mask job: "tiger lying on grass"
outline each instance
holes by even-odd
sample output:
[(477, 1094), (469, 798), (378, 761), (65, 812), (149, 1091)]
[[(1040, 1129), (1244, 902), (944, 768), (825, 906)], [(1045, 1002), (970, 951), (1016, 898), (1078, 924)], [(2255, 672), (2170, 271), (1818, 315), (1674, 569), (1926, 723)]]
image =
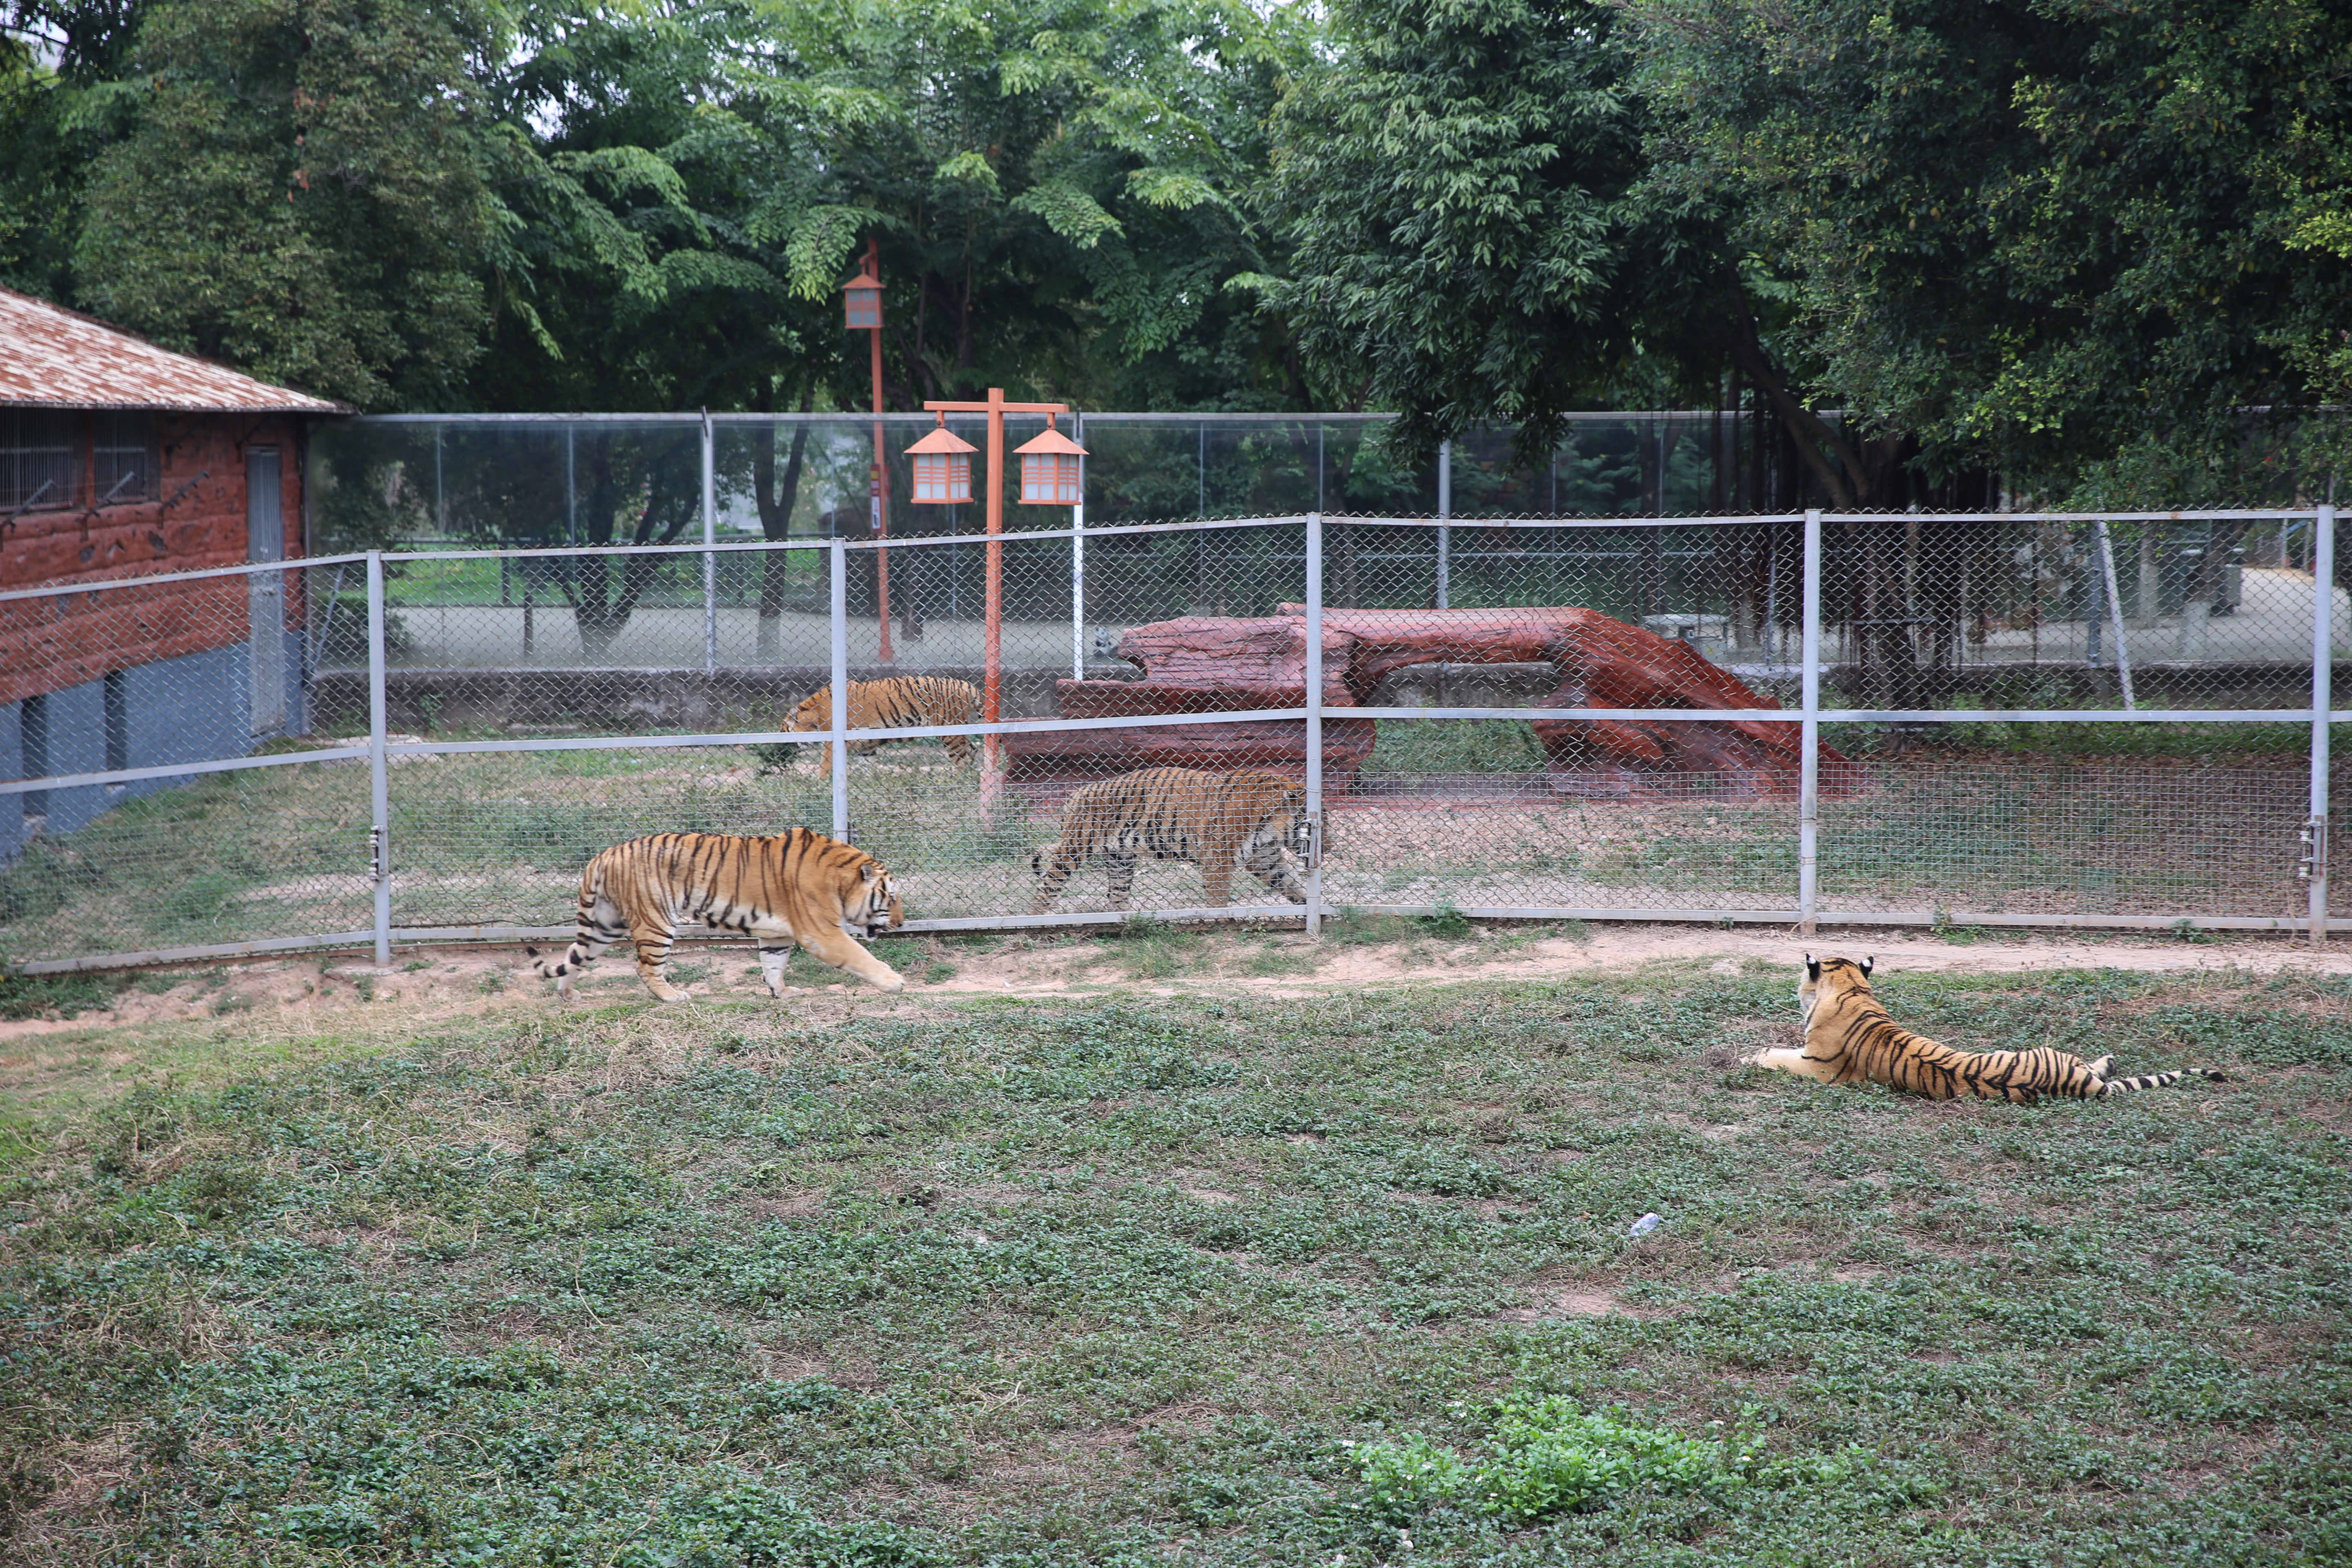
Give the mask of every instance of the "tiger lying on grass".
[(1940, 1100), (1969, 1096), (2029, 1101), (2041, 1095), (2092, 1099), (2168, 1085), (2192, 1075), (2224, 1082), (2224, 1074), (2207, 1068), (2176, 1070), (2126, 1079), (2109, 1079), (2112, 1056), (2087, 1061), (2048, 1047), (2022, 1052), (1971, 1052), (1955, 1049), (1899, 1027), (1878, 1001), (1868, 980), (1875, 959), (1815, 961), (1809, 953), (1800, 995), (1806, 1025), (1802, 1049), (1769, 1049), (1746, 1058), (1746, 1063), (1837, 1085), (1866, 1080)]
[(1159, 766), (1087, 784), (1070, 795), (1060, 839), (1037, 850), (1031, 861), (1039, 887), (1032, 913), (1044, 914), (1075, 870), (1097, 855), (1108, 862), (1110, 906), (1122, 910), (1129, 905), (1139, 851), (1158, 858), (1189, 860), (1200, 868), (1206, 907), (1229, 905), (1235, 862), (1293, 903), (1306, 902), (1305, 888), (1283, 850), (1303, 859), (1308, 848), (1304, 786), (1276, 773), (1256, 771), (1217, 773)]
[(683, 1000), (689, 993), (668, 984), (663, 974), (681, 918), (745, 933), (754, 940), (770, 994), (782, 996), (782, 974), (795, 941), (820, 959), (892, 993), (903, 989), (903, 978), (855, 941), (898, 927), (904, 916), (890, 873), (864, 851), (798, 826), (778, 836), (752, 837), (698, 833), (665, 833), (625, 842), (595, 855), (583, 870), (579, 896), (577, 936), (562, 960), (541, 959), (536, 947), (527, 948), (539, 976), (558, 979), (558, 995), (569, 995), (572, 974), (625, 935), (634, 941), (638, 973), (661, 1001)]
[[(970, 681), (943, 677), (912, 676), (848, 683), (847, 727), (851, 729), (912, 728), (978, 723), (982, 705), (980, 690)], [(832, 696), (829, 683), (797, 705), (788, 728), (796, 732), (824, 731), (832, 727)], [(950, 758), (960, 765), (970, 761), (974, 738), (965, 734), (940, 737)], [(846, 744), (851, 756), (870, 756), (887, 742), (850, 740)], [(821, 771), (831, 771), (831, 748), (829, 743), (816, 748)]]

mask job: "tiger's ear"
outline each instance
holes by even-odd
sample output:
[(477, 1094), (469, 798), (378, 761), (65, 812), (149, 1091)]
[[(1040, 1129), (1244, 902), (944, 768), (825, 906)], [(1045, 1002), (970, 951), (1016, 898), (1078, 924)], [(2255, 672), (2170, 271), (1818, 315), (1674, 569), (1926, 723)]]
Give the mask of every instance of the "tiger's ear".
[(1817, 983), (1821, 975), (1821, 964), (1809, 953), (1805, 953), (1804, 959), (1809, 979)]
[(1874, 955), (1865, 957), (1859, 965), (1862, 974), (1866, 978), (1871, 974), (1874, 962)]

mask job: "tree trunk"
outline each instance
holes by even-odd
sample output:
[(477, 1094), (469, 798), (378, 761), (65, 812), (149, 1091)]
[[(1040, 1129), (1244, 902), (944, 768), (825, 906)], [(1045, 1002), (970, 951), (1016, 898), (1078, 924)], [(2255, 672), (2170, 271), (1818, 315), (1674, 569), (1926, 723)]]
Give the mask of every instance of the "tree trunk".
[[(786, 540), (803, 468), (808, 426), (797, 422), (780, 484), (776, 468), (773, 424), (762, 423), (756, 435), (753, 465), (754, 494), (764, 540), (780, 542)], [(791, 552), (781, 550), (763, 553), (761, 584), (758, 601), (756, 658), (762, 662), (775, 663), (780, 658), (780, 620), (790, 581)], [(813, 408), (813, 384), (803, 390), (800, 411), (804, 416)], [(773, 394), (763, 389), (761, 412), (769, 412)]]
[[(614, 643), (629, 624), (635, 605), (656, 578), (656, 557), (624, 556), (616, 571), (610, 557), (593, 551), (575, 559), (575, 583), (567, 587), (582, 644), (583, 661), (593, 665), (608, 658)], [(675, 452), (656, 452), (647, 463), (645, 480), (646, 498), (628, 542), (667, 544), (675, 541), (695, 512), (698, 485), (674, 483)], [(591, 443), (592, 486), (584, 543), (607, 546), (614, 542), (619, 489), (614, 471), (611, 436), (598, 436)]]

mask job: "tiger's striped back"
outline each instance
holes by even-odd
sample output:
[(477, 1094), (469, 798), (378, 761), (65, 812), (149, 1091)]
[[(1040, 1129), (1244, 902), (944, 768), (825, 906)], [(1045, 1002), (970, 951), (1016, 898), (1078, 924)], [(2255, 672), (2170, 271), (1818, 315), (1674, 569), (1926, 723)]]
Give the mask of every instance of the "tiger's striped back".
[(800, 826), (774, 836), (751, 837), (667, 832), (636, 839), (601, 851), (583, 869), (575, 939), (562, 960), (542, 959), (530, 948), (537, 973), (559, 981), (559, 994), (569, 994), (571, 974), (626, 935), (635, 946), (638, 972), (656, 995), (667, 1001), (686, 994), (668, 984), (662, 973), (682, 920), (754, 938), (772, 994), (782, 994), (782, 968), (795, 941), (836, 967), (847, 968), (887, 990), (901, 989), (899, 976), (856, 944), (900, 925), (904, 912), (890, 872), (864, 851)]
[[(2221, 1080), (2223, 1075), (2208, 1069), (2178, 1070), (2123, 1079), (2108, 1078), (2112, 1056), (2090, 1061), (2049, 1047), (2021, 1052), (1958, 1050), (1900, 1027), (1880, 1004), (1870, 983), (1871, 963), (1832, 958), (1816, 962), (1807, 955), (1807, 976), (1799, 992), (1806, 1020), (1802, 1053), (1766, 1052), (1753, 1060), (1835, 1084), (1869, 1081), (1938, 1100), (1972, 1097), (2027, 1101), (2044, 1095), (2088, 1100), (2171, 1084), (2189, 1075)], [(1770, 1058), (1797, 1055), (1795, 1063)]]
[[(971, 724), (979, 722), (982, 698), (979, 689), (970, 681), (938, 676), (909, 676), (849, 683), (847, 724), (850, 729), (904, 728)], [(824, 731), (832, 726), (832, 694), (829, 683), (802, 701), (794, 710), (789, 728), (797, 732)], [(951, 758), (960, 765), (968, 763), (972, 752), (972, 736), (952, 735), (940, 738)], [(847, 744), (851, 755), (871, 756), (886, 742), (852, 740)], [(819, 749), (824, 767), (830, 769), (830, 744)]]
[(1032, 856), (1039, 887), (1033, 912), (1045, 913), (1076, 868), (1097, 856), (1108, 861), (1111, 908), (1128, 907), (1138, 857), (1190, 861), (1200, 868), (1208, 908), (1230, 903), (1233, 871), (1237, 861), (1263, 884), (1297, 904), (1305, 902), (1305, 888), (1284, 851), (1304, 861), (1309, 845), (1304, 785), (1278, 774), (1259, 770), (1221, 773), (1160, 766), (1088, 783), (1070, 796), (1060, 838)]

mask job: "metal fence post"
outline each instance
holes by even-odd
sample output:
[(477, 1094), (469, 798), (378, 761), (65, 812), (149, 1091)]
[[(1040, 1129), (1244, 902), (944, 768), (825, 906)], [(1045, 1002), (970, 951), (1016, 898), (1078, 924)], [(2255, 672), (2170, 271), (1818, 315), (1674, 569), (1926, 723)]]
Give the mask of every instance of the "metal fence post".
[(2308, 830), (2310, 834), (2308, 905), (2310, 944), (2316, 948), (2326, 942), (2328, 901), (2328, 847), (2330, 801), (2330, 742), (2329, 710), (2332, 703), (2333, 563), (2335, 512), (2332, 504), (2322, 503), (2315, 512), (2313, 546), (2314, 617)]
[(1441, 610), (1450, 608), (1450, 529), (1444, 525), (1444, 520), (1450, 518), (1452, 496), (1451, 469), (1452, 443), (1448, 440), (1439, 443), (1437, 481), (1437, 513), (1442, 524), (1436, 529), (1435, 583), (1435, 607)]
[(384, 577), (381, 552), (369, 551), (366, 560), (367, 623), (370, 707), (369, 758), (371, 773), (371, 868), (375, 963), (380, 965), (389, 964), (392, 953), (389, 847), (387, 646)]
[(1323, 710), (1323, 551), (1321, 513), (1310, 512), (1306, 522), (1305, 563), (1306, 647), (1305, 653), (1306, 806), (1309, 827), (1305, 928), (1309, 938), (1318, 937), (1323, 909), (1324, 813), (1322, 713)]
[(1814, 935), (1817, 885), (1821, 621), (1821, 510), (1809, 508), (1804, 517), (1801, 654), (1801, 697), (1799, 842), (1799, 931), (1807, 938)]
[[(1086, 678), (1085, 552), (1085, 489), (1086, 458), (1082, 453), (1077, 459), (1079, 471), (1079, 499), (1072, 512), (1072, 563), (1071, 602), (1073, 649), (1072, 679), (1082, 680)], [(1073, 440), (1084, 447), (1083, 415), (1073, 413)]]
[[(703, 542), (707, 546), (715, 544), (716, 513), (714, 431), (707, 407), (702, 412), (699, 452), (700, 472), (700, 504)], [(705, 677), (715, 676), (718, 648), (715, 553), (706, 552), (703, 556), (703, 586), (705, 618)]]
[(2123, 704), (2127, 711), (2136, 708), (2133, 680), (2108, 520), (2102, 518), (2095, 522), (2095, 534), (2100, 558), (2107, 616), (2115, 641), (2115, 655)]
[(830, 542), (829, 639), (831, 707), (828, 752), (831, 758), (832, 837), (848, 843), (848, 756), (846, 746), (849, 683), (846, 643), (845, 545), (838, 536)]

